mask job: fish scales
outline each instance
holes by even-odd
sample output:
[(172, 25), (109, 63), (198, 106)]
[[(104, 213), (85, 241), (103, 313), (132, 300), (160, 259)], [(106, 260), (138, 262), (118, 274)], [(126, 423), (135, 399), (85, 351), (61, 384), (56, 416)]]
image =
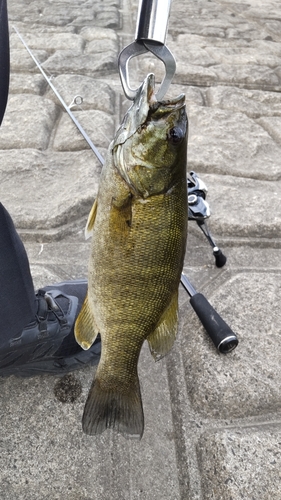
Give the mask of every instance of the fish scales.
[[(99, 331), (102, 342), (101, 357), (84, 411), (83, 430), (90, 434), (98, 434), (110, 426), (127, 435), (142, 437), (143, 429), (143, 414), (137, 370), (138, 359), (143, 342), (147, 339), (155, 360), (161, 357), (172, 347), (177, 327), (178, 290), (185, 251), (187, 227), (186, 147), (187, 121), (182, 97), (161, 106), (165, 111), (154, 119), (150, 109), (158, 107), (153, 93), (154, 81), (151, 74), (144, 83), (139, 95), (139, 100), (135, 101), (110, 147), (102, 173), (97, 199), (88, 222), (88, 227), (92, 228), (92, 244), (89, 267), (89, 279), (88, 296), (76, 324), (75, 332), (77, 340), (83, 348), (89, 348)], [(140, 125), (128, 123), (128, 116), (137, 111), (133, 108), (138, 108)], [(149, 105), (141, 117), (142, 108), (148, 101)], [(169, 132), (175, 136), (168, 140)]]

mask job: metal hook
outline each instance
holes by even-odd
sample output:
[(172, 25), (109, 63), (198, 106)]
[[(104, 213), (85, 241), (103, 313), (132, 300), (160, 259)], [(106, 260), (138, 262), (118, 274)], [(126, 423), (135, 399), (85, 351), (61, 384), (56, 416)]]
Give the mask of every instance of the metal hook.
[(159, 43), (145, 40), (137, 40), (124, 48), (119, 55), (118, 62), (120, 77), (123, 89), (126, 96), (129, 100), (134, 100), (139, 88), (132, 89), (129, 82), (128, 65), (130, 59), (147, 52), (151, 52), (164, 63), (166, 72), (156, 95), (157, 100), (161, 100), (164, 96), (168, 89), (176, 70), (176, 63), (174, 57), (170, 51), (166, 46)]

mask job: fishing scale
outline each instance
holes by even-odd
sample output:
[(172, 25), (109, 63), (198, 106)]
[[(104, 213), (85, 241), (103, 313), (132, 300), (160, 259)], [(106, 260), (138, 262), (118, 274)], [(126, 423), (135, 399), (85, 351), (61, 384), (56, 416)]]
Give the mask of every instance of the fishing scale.
[[(149, 52), (162, 61), (165, 68), (165, 74), (156, 95), (157, 100), (162, 100), (170, 85), (176, 70), (176, 62), (173, 55), (165, 44), (171, 4), (171, 0), (140, 0), (137, 19), (137, 23), (134, 42), (124, 48), (120, 53), (118, 59), (118, 64), (121, 82), (125, 96), (130, 100), (134, 100), (138, 90), (131, 88), (128, 67), (129, 61), (134, 57)], [(203, 294), (197, 292), (186, 276), (182, 273), (180, 282), (190, 297), (190, 303), (219, 352), (226, 354), (236, 348), (238, 340), (236, 335), (207, 300)], [(208, 190), (205, 184), (193, 170), (187, 177), (188, 203), (188, 220), (196, 222), (198, 226), (205, 236), (212, 248), (216, 266), (220, 268), (226, 264), (226, 258), (222, 252), (217, 246), (207, 226), (206, 219), (210, 217), (210, 209), (206, 198)], [(103, 158), (70, 109), (75, 106), (83, 103), (83, 97), (79, 95), (74, 97), (69, 107), (65, 102), (22, 37), (17, 29), (13, 27), (25, 47), (43, 76), (86, 141), (102, 165), (105, 163)]]

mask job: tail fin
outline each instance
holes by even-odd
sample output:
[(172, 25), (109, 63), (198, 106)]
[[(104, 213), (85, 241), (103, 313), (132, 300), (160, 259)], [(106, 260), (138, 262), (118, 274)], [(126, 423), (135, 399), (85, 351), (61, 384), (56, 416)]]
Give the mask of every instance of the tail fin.
[(108, 428), (112, 428), (124, 435), (129, 437), (141, 439), (144, 427), (144, 418), (138, 377), (137, 374), (130, 387), (120, 387), (119, 389), (110, 387), (111, 388), (101, 387), (98, 377), (94, 380), (89, 393), (84, 410), (82, 422), (83, 431), (87, 434), (94, 435), (99, 434)]

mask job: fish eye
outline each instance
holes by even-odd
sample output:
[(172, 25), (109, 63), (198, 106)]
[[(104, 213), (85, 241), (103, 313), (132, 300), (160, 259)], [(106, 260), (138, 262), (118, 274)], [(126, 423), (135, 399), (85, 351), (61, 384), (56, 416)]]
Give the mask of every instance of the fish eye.
[(179, 127), (174, 127), (168, 131), (168, 139), (172, 144), (176, 145), (180, 143), (183, 139), (184, 138), (184, 134), (183, 130)]

